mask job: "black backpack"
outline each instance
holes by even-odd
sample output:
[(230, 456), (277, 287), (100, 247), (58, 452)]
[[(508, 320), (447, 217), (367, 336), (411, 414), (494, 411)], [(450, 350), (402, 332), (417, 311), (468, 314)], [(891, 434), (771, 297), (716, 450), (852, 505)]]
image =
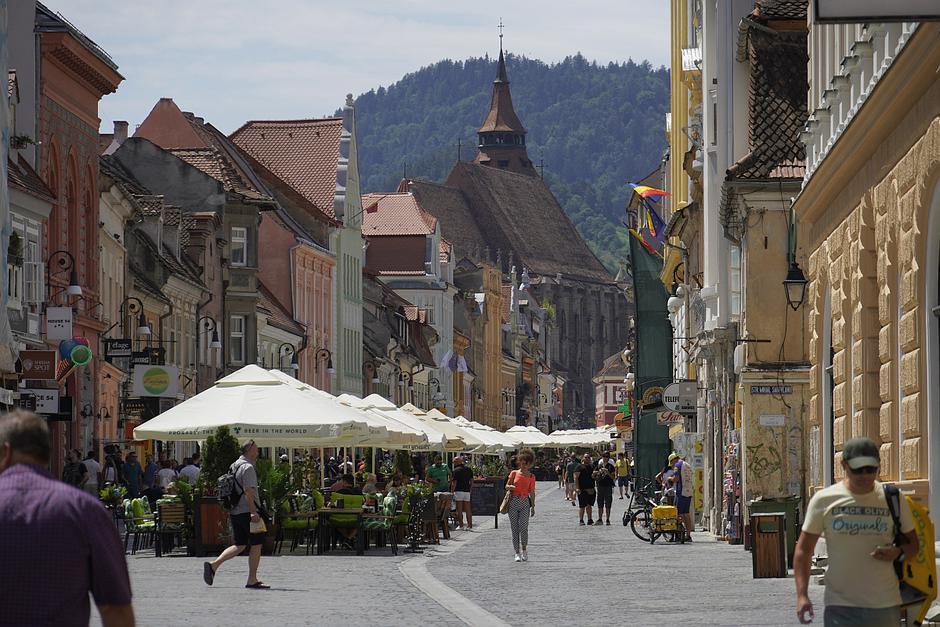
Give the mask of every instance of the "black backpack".
[(242, 487), (236, 476), (239, 466), (236, 461), (230, 468), (228, 472), (217, 479), (217, 498), (222, 508), (228, 511), (237, 506), (244, 492)]

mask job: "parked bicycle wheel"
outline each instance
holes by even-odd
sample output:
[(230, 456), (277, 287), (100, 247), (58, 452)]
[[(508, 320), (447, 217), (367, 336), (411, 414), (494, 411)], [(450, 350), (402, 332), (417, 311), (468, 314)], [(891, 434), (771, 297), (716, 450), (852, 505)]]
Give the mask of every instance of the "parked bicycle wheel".
[(633, 533), (641, 540), (647, 542), (651, 542), (652, 532), (652, 519), (651, 512), (647, 510), (640, 510), (635, 513), (630, 521), (630, 527)]

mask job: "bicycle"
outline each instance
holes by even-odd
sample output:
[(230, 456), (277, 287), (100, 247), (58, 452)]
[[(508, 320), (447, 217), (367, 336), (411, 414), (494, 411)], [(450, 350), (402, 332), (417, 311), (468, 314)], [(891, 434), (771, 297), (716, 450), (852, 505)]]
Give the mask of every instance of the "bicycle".
[(640, 539), (646, 542), (650, 542), (652, 521), (652, 510), (657, 504), (652, 497), (654, 484), (652, 480), (643, 480), (647, 482), (642, 488), (636, 489), (636, 485), (640, 481), (639, 477), (634, 483), (630, 501), (628, 508), (623, 517), (623, 523), (630, 526), (632, 532)]

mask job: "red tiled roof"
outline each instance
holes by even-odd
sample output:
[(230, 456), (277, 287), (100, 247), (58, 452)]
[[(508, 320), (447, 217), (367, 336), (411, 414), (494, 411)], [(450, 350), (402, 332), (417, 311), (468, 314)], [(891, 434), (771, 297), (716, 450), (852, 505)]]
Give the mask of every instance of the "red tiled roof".
[(362, 233), (366, 236), (428, 235), (433, 234), (438, 220), (422, 209), (418, 204), (413, 194), (407, 193), (371, 194), (362, 194), (362, 207), (370, 207), (377, 204), (377, 211), (363, 211)]
[(444, 239), (441, 239), (439, 250), (439, 258), (442, 263), (446, 263), (450, 261), (452, 250), (452, 245)]
[(39, 175), (22, 156), (19, 156), (15, 163), (12, 158), (8, 158), (8, 181), (11, 186), (33, 196), (49, 202), (54, 202), (55, 198), (55, 194), (45, 183)]
[(490, 107), (487, 116), (478, 132), (512, 132), (525, 135), (526, 131), (514, 110), (509, 85), (504, 56), (501, 49), (498, 61), (497, 79), (494, 83)]
[(285, 182), (291, 186), (331, 218), (335, 217), (334, 198), (337, 180), (336, 176), (341, 134), (343, 130), (341, 118), (313, 119), (277, 121), (249, 121), (230, 135), (230, 139), (240, 148)]
[(278, 302), (276, 298), (264, 284), (258, 281), (258, 299), (257, 308), (268, 316), (268, 324), (299, 336), (304, 336), (305, 332), (304, 327), (294, 320), (290, 313)]

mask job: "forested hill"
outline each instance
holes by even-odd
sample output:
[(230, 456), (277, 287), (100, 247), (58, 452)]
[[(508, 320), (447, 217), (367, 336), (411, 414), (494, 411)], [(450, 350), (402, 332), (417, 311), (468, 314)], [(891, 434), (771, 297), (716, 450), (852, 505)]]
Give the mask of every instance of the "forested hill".
[[(628, 194), (625, 182), (638, 180), (659, 166), (665, 146), (664, 120), (668, 105), (668, 69), (653, 69), (648, 62), (599, 65), (578, 55), (550, 65), (535, 59), (508, 55), (507, 65), (515, 109), (526, 127), (529, 158), (537, 165), (543, 161), (546, 181), (593, 250), (613, 272), (624, 257), (628, 239), (621, 221)], [(364, 93), (356, 99), (360, 173), (364, 191), (389, 191), (395, 189), (405, 171), (409, 177), (443, 181), (458, 156), (458, 137), (462, 143), (461, 158), (470, 161), (476, 154), (476, 133), (488, 109), (497, 62), (488, 58), (472, 58), (465, 61), (442, 61), (409, 74), (393, 85)]]

